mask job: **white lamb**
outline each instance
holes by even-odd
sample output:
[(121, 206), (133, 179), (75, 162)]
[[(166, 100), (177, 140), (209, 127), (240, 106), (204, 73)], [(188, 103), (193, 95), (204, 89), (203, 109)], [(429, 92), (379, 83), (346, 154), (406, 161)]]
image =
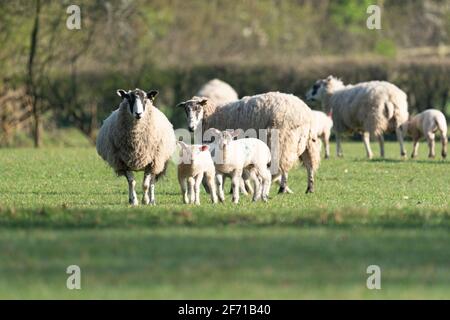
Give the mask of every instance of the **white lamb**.
[(209, 130), (216, 136), (215, 144), (215, 150), (216, 154), (215, 159), (216, 175), (218, 184), (219, 196), (220, 201), (224, 201), (223, 178), (223, 174), (230, 174), (232, 178), (233, 190), (233, 203), (239, 203), (239, 182), (245, 170), (255, 185), (254, 188), (253, 201), (257, 201), (261, 199), (267, 202), (269, 194), (271, 181), (271, 173), (269, 169), (271, 158), (271, 154), (270, 150), (266, 144), (260, 140), (255, 138), (247, 138), (236, 140), (232, 139), (240, 134), (239, 130), (233, 131), (220, 131), (214, 128)]
[(448, 142), (447, 133), (447, 124), (445, 116), (441, 111), (434, 109), (428, 109), (410, 118), (410, 120), (405, 124), (403, 128), (413, 139), (413, 151), (411, 157), (413, 158), (417, 157), (418, 153), (419, 140), (421, 137), (425, 137), (428, 143), (429, 149), (429, 158), (435, 158), (435, 132), (439, 131), (441, 137), (442, 147), (441, 154), (443, 159), (445, 159), (447, 155), (447, 146)]
[(110, 165), (119, 176), (123, 175), (127, 178), (129, 190), (129, 203), (134, 206), (138, 204), (135, 188), (135, 179), (132, 171), (144, 171), (143, 188), (144, 195), (142, 200), (143, 204), (155, 204), (155, 183), (159, 176), (164, 173), (167, 163), (175, 150), (176, 140), (172, 125), (163, 113), (153, 106), (153, 102), (158, 92), (153, 90), (147, 93), (139, 89), (130, 91), (118, 90), (117, 93), (122, 99), (118, 109), (113, 112), (104, 122), (98, 133), (96, 146), (98, 154)]
[(328, 159), (330, 155), (330, 146), (329, 141), (331, 133), (331, 130), (333, 126), (333, 122), (330, 115), (328, 116), (323, 112), (315, 110), (312, 110), (313, 117), (312, 126), (312, 131), (318, 138), (322, 139), (325, 149), (325, 159)]
[(306, 97), (309, 101), (320, 101), (325, 112), (332, 113), (333, 124), (336, 135), (337, 155), (342, 157), (341, 136), (343, 132), (361, 132), (363, 135), (363, 140), (368, 158), (372, 158), (373, 154), (370, 145), (370, 136), (373, 135), (377, 137), (380, 145), (380, 155), (384, 158), (384, 142), (383, 133), (389, 131), (395, 131), (400, 144), (401, 154), (402, 158), (406, 156), (401, 125), (408, 120), (408, 107), (406, 94), (396, 86), (388, 82), (382, 81), (373, 81), (361, 83), (354, 85), (344, 85), (342, 81), (336, 78), (330, 76), (325, 79), (317, 81), (311, 89), (307, 92)]
[(238, 95), (236, 91), (227, 83), (221, 80), (217, 79), (213, 79), (204, 84), (201, 88), (197, 93), (196, 96), (206, 97), (214, 101), (218, 105), (222, 105), (238, 100)]
[(214, 204), (217, 203), (217, 197), (215, 179), (215, 166), (207, 145), (188, 145), (184, 142), (178, 141), (178, 145), (181, 147), (180, 160), (181, 160), (178, 166), (178, 179), (183, 196), (184, 204), (194, 203), (200, 206), (200, 186), (204, 176), (210, 193), (211, 200)]

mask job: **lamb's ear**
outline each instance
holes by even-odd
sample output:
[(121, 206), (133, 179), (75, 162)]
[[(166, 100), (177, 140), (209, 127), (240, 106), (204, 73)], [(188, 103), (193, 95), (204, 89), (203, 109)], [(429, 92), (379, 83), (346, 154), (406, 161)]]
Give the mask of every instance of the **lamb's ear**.
[(121, 98), (125, 98), (127, 97), (127, 93), (126, 91), (122, 89), (118, 89), (116, 92), (118, 96), (123, 97)]
[(238, 137), (240, 135), (242, 135), (240, 134), (244, 132), (240, 129), (235, 129), (237, 130), (229, 131), (232, 138)]
[(152, 101), (154, 101), (156, 97), (159, 93), (157, 90), (152, 90), (148, 92), (147, 93), (147, 98), (148, 98)]
[(202, 145), (201, 147), (200, 145), (200, 151), (206, 151), (210, 148), (206, 145)]
[(207, 104), (208, 100), (207, 98), (203, 98), (199, 103), (201, 106), (205, 106)]

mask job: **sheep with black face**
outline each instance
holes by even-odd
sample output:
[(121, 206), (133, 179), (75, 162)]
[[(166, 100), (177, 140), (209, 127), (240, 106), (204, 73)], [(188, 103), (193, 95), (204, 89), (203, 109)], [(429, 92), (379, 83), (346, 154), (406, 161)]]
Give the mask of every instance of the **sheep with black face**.
[(118, 109), (114, 111), (104, 122), (98, 133), (96, 146), (98, 154), (108, 163), (119, 176), (123, 175), (127, 178), (129, 189), (129, 203), (134, 206), (138, 204), (137, 195), (135, 189), (135, 180), (133, 172), (138, 171), (144, 171), (142, 204), (155, 204), (155, 183), (158, 177), (164, 173), (167, 163), (176, 149), (176, 139), (172, 125), (163, 113), (152, 104), (158, 92), (154, 90), (148, 92), (138, 89), (126, 91), (121, 89), (116, 92), (122, 99)]

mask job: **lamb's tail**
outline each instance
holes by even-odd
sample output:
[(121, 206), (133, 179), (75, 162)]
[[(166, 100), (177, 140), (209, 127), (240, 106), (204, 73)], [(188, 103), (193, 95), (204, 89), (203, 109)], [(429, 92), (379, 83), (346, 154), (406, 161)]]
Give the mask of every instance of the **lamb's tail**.
[(444, 116), (444, 119), (440, 119), (440, 118), (435, 119), (435, 122), (437, 126), (441, 136), (442, 149), (441, 154), (444, 159), (446, 158), (447, 154), (448, 137), (447, 136), (447, 124)]

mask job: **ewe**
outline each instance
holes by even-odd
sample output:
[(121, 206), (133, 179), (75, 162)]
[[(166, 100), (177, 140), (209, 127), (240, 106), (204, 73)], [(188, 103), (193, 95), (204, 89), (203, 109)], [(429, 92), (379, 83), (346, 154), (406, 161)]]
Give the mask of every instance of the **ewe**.
[(175, 135), (171, 124), (163, 113), (153, 106), (153, 102), (158, 92), (153, 90), (147, 93), (139, 89), (127, 91), (120, 90), (116, 92), (122, 99), (118, 109), (113, 112), (104, 122), (98, 133), (96, 146), (98, 154), (113, 168), (117, 175), (123, 175), (127, 178), (129, 189), (129, 203), (134, 206), (138, 204), (135, 188), (135, 182), (133, 171), (144, 171), (143, 188), (144, 195), (142, 200), (143, 204), (155, 204), (155, 183), (159, 176), (164, 173), (167, 163), (175, 149), (176, 143)]
[(272, 153), (272, 165), (274, 169), (275, 179), (281, 175), (280, 193), (287, 192), (287, 176), (289, 171), (299, 159), (304, 163), (308, 174), (308, 182), (307, 193), (314, 191), (314, 175), (320, 163), (320, 151), (317, 139), (311, 131), (312, 121), (312, 111), (303, 101), (293, 95), (276, 92), (270, 92), (240, 99), (219, 107), (209, 99), (202, 97), (195, 97), (178, 105), (185, 110), (190, 131), (202, 133), (211, 128), (216, 128), (221, 130), (232, 129), (241, 129), (247, 131), (259, 132), (261, 139), (261, 131), (267, 134), (267, 140)]
[(434, 109), (428, 109), (410, 118), (408, 122), (403, 125), (404, 132), (406, 132), (413, 138), (413, 151), (411, 157), (414, 158), (418, 155), (419, 138), (425, 137), (428, 143), (429, 149), (429, 158), (435, 158), (435, 132), (439, 131), (441, 137), (442, 147), (441, 154), (443, 159), (445, 159), (447, 155), (447, 125), (445, 116), (441, 111)]
[(222, 132), (216, 129), (209, 129), (215, 135), (215, 152), (218, 153), (215, 158), (215, 164), (219, 193), (219, 199), (224, 202), (223, 181), (223, 175), (228, 174), (232, 176), (233, 192), (233, 203), (239, 203), (239, 182), (245, 170), (254, 184), (253, 202), (262, 199), (267, 202), (270, 189), (271, 179), (271, 173), (269, 169), (271, 158), (271, 154), (267, 145), (259, 139), (253, 138), (245, 138), (237, 140), (232, 139), (240, 134), (239, 129), (233, 132), (227, 131)]
[(342, 157), (341, 136), (343, 132), (362, 132), (363, 136), (363, 140), (368, 158), (372, 158), (373, 154), (370, 147), (370, 136), (373, 135), (378, 138), (380, 146), (380, 155), (384, 158), (384, 140), (383, 136), (384, 132), (395, 130), (400, 146), (402, 158), (406, 156), (406, 151), (404, 147), (403, 134), (400, 126), (408, 120), (408, 112), (407, 97), (405, 93), (393, 84), (382, 81), (374, 81), (361, 83), (354, 85), (345, 85), (338, 79), (330, 76), (325, 79), (317, 81), (311, 89), (307, 92), (306, 97), (308, 101), (320, 101), (325, 112), (331, 112), (332, 116), (333, 124), (336, 135), (337, 155)]
[(200, 185), (204, 176), (209, 190), (212, 202), (217, 204), (217, 197), (215, 179), (215, 166), (207, 145), (188, 145), (184, 142), (178, 141), (178, 145), (181, 147), (180, 158), (180, 162), (178, 166), (178, 179), (183, 196), (184, 204), (194, 203), (200, 206)]

